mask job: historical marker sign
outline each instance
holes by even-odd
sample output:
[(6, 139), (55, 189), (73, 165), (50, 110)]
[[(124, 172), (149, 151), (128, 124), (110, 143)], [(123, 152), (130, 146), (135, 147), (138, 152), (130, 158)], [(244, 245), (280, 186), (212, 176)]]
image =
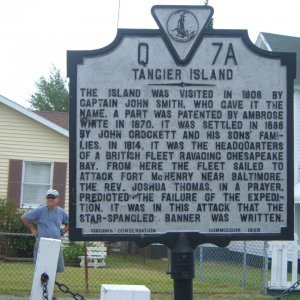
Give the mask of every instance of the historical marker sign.
[(295, 58), (293, 54), (267, 52), (255, 47), (250, 41), (246, 31), (214, 30), (205, 27), (213, 12), (210, 6), (155, 6), (152, 11), (160, 30), (119, 30), (115, 41), (105, 48), (91, 51), (68, 51), (68, 75), (70, 79), (71, 108), (70, 113), (70, 191), (71, 239), (83, 240), (116, 238), (121, 239), (131, 239), (151, 237), (176, 232), (192, 232), (205, 237), (238, 239), (290, 239), (293, 235), (293, 81), (295, 75)]

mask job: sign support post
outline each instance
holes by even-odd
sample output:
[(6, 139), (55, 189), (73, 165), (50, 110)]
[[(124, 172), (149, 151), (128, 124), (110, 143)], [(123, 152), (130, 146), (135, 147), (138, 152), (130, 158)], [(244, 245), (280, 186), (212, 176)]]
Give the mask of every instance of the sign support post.
[(188, 239), (185, 233), (180, 233), (178, 236), (178, 240), (175, 246), (171, 252), (171, 277), (174, 283), (174, 300), (183, 300), (181, 299), (192, 300), (193, 298), (193, 279), (195, 274), (194, 267), (194, 250), (190, 244)]

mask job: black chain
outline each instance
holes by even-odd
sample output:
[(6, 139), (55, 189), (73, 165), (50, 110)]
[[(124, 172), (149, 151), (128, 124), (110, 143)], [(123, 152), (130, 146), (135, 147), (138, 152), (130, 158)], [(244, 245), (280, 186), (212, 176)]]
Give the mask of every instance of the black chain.
[(80, 300), (85, 300), (85, 298), (81, 295), (79, 293), (75, 293), (70, 290), (65, 284), (55, 281), (55, 283), (63, 293), (68, 293), (72, 295), (73, 297), (73, 299)]
[(294, 283), (294, 284), (284, 291), (283, 292), (283, 293), (273, 299), (273, 300), (277, 300), (282, 298), (285, 297), (296, 289), (300, 284), (300, 280), (299, 280)]
[(43, 298), (44, 300), (48, 300), (48, 291), (47, 287), (48, 285), (49, 277), (47, 273), (43, 273), (41, 276), (41, 283), (43, 290), (43, 294), (42, 292)]

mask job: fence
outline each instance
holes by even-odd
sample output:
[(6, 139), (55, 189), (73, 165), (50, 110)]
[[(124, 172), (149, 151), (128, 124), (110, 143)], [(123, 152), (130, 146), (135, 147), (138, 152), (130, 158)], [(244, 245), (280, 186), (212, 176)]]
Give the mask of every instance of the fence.
[[(90, 297), (92, 295), (99, 295), (101, 283), (110, 284), (137, 284), (146, 285), (151, 291), (152, 299), (155, 299), (155, 295), (173, 295), (173, 281), (168, 274), (170, 252), (164, 245), (154, 244), (144, 248), (139, 248), (132, 242), (125, 242), (105, 243), (107, 254), (104, 268), (86, 268), (80, 267), (80, 256), (84, 255), (84, 243), (64, 241), (65, 248), (64, 252), (66, 264), (65, 273), (57, 275), (57, 281), (62, 282), (67, 285), (70, 289)], [(269, 261), (266, 252), (267, 243), (255, 241), (247, 242), (233, 242), (225, 248), (220, 248), (210, 244), (204, 244), (195, 249), (195, 277), (193, 283), (194, 294), (207, 293), (229, 293), (264, 292), (267, 286)], [(0, 295), (10, 294), (28, 296), (30, 293), (34, 269), (31, 257), (32, 253), (33, 237), (25, 234), (18, 235), (14, 234), (0, 234)]]

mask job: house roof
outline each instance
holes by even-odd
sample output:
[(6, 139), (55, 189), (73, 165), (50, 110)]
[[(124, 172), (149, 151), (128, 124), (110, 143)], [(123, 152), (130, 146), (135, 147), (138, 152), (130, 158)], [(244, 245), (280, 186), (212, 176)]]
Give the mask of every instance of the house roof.
[(1, 103), (11, 108), (41, 124), (52, 129), (53, 130), (65, 136), (65, 137), (69, 137), (69, 131), (58, 122), (55, 123), (48, 118), (47, 118), (27, 109), (13, 101), (1, 95), (0, 96), (0, 103)]
[(43, 117), (60, 126), (68, 130), (69, 130), (69, 113), (67, 112), (51, 112), (37, 111), (33, 111), (37, 114)]
[(271, 33), (261, 32), (258, 37), (256, 43), (259, 47), (263, 48), (270, 51), (281, 52), (295, 52), (296, 54), (296, 74), (295, 85), (300, 86), (300, 37), (295, 37), (291, 36), (281, 35)]

